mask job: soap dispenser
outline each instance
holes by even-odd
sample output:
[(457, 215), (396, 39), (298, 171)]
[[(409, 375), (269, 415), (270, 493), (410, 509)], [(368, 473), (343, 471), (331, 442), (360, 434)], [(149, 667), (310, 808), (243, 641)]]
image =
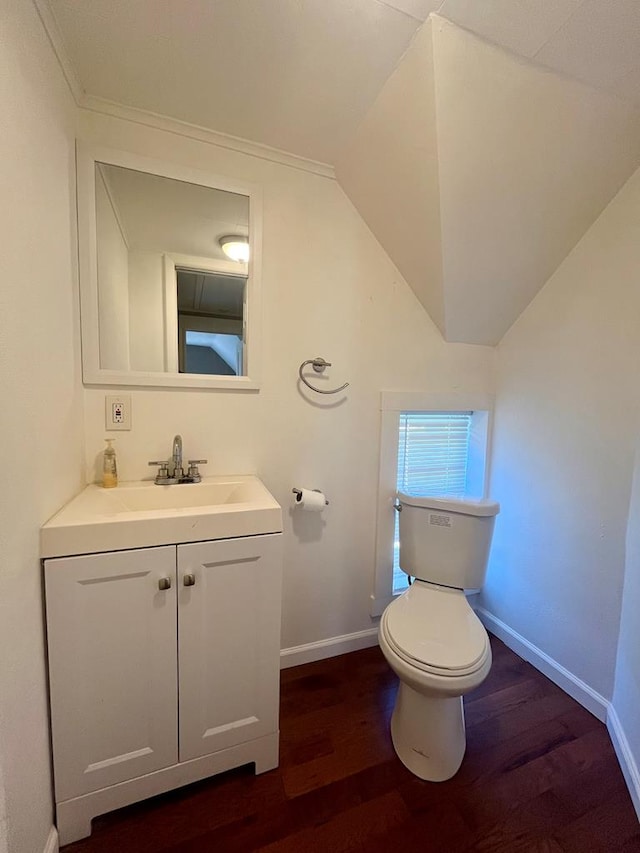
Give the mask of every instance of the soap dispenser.
[(116, 456), (116, 452), (113, 446), (114, 439), (105, 439), (107, 446), (103, 454), (103, 488), (112, 488), (116, 487), (118, 482)]

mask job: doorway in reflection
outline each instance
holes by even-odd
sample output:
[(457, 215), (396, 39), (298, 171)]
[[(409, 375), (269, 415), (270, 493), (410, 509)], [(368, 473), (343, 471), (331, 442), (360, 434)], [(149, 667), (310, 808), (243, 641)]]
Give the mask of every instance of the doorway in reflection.
[(243, 314), (245, 295), (246, 277), (180, 267), (176, 267), (178, 320), (178, 368), (180, 373), (243, 376), (244, 338)]

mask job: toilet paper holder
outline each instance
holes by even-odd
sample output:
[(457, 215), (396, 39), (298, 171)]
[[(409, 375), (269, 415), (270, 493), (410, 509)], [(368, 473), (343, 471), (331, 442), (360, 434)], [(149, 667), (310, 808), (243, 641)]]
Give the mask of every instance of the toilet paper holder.
[[(302, 490), (297, 488), (293, 488), (291, 493), (294, 493), (298, 499), (300, 498), (302, 494)], [(321, 490), (317, 489), (313, 489), (312, 491), (319, 493), (321, 493)], [(329, 501), (325, 498), (325, 506), (329, 506)]]

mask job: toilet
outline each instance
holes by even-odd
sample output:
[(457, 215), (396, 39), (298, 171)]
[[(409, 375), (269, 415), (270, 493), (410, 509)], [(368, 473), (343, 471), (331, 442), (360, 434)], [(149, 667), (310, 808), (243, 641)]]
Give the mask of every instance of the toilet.
[(415, 497), (398, 492), (400, 568), (414, 579), (410, 587), (384, 610), (379, 629), (379, 643), (385, 658), (400, 680), (399, 688), (391, 722), (391, 737), (398, 757), (412, 773), (424, 780), (443, 781), (452, 777), (460, 767), (466, 747), (463, 695), (479, 686), (488, 675), (491, 665), (491, 650), (486, 630), (468, 603), (464, 591), (480, 589), (484, 581), (495, 519), (500, 504), (486, 500), (458, 500), (446, 498)]

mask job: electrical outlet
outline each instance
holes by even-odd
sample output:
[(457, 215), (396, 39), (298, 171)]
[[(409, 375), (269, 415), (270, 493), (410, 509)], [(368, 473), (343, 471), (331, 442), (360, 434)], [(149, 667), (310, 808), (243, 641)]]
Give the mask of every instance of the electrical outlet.
[(120, 430), (131, 430), (131, 399), (130, 395), (107, 395), (105, 398), (105, 427), (107, 431)]

